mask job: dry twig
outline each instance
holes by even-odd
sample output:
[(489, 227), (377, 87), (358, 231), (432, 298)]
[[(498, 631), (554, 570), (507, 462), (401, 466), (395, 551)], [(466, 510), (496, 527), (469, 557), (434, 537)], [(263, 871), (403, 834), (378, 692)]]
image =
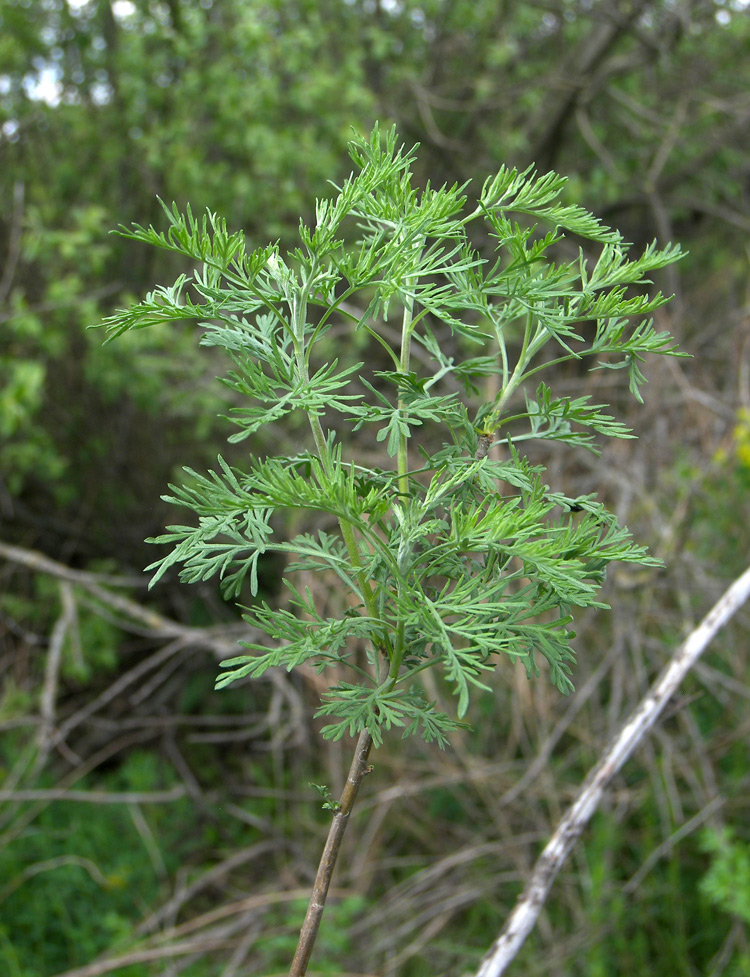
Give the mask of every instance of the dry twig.
[(500, 977), (517, 954), (538, 918), (555, 877), (590, 819), (597, 809), (607, 786), (651, 729), (680, 683), (715, 635), (750, 596), (750, 568), (731, 585), (698, 626), (678, 648), (661, 674), (630, 716), (585, 781), (574, 803), (561, 822), (539, 858), (514, 910), (477, 971), (476, 977)]

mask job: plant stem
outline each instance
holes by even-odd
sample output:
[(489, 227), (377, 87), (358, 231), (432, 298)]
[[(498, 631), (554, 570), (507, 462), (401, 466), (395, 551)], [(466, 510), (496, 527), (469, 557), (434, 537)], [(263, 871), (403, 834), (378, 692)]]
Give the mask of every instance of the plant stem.
[[(409, 374), (410, 364), (411, 337), (414, 326), (413, 321), (414, 300), (405, 295), (403, 312), (399, 366), (399, 372), (404, 375)], [(399, 476), (399, 499), (405, 504), (410, 494), (408, 472), (408, 438), (402, 431), (399, 435), (397, 464)], [(400, 671), (405, 649), (405, 624), (402, 620), (398, 626), (393, 652), (391, 657), (388, 677), (390, 690), (394, 689)], [(402, 415), (406, 415), (406, 405), (404, 393), (400, 389), (398, 400), (398, 410)]]
[[(339, 518), (339, 524), (344, 542), (353, 565), (357, 571), (357, 578), (369, 616), (378, 617), (372, 588), (361, 569), (361, 563), (352, 526), (344, 518)], [(301, 379), (308, 384), (310, 379), (308, 362), (304, 352), (302, 337), (303, 333), (303, 325), (307, 307), (306, 302), (295, 308), (293, 323), (293, 342), (298, 371)], [(318, 415), (314, 413), (308, 413), (308, 418), (319, 458), (327, 475), (332, 477), (333, 467), (329, 446)]]
[[(399, 369), (400, 374), (408, 374), (410, 366), (410, 358), (413, 306), (413, 299), (405, 296), (403, 315)], [(409, 484), (407, 475), (408, 467), (408, 444), (406, 435), (402, 432), (399, 436), (398, 450), (399, 494), (404, 502), (409, 495)], [(405, 398), (402, 390), (399, 390), (398, 407), (400, 413), (405, 414), (406, 410)]]
[(492, 412), (486, 420), (484, 430), (480, 433), (476, 455), (477, 460), (484, 458), (487, 454), (492, 441), (493, 434), (500, 425), (500, 419), (505, 405), (517, 387), (526, 376), (525, 371), (528, 364), (535, 353), (537, 348), (535, 344), (539, 337), (539, 333), (532, 338), (533, 317), (531, 311), (527, 315), (522, 345), (515, 368), (509, 379), (507, 375), (508, 371), (505, 345), (501, 336), (498, 337), (503, 361), (503, 387), (495, 399)]
[(506, 403), (522, 379), (530, 358), (530, 347), (532, 343), (532, 315), (530, 311), (527, 316), (521, 350), (519, 354), (515, 368), (511, 377), (505, 384), (495, 406), (494, 415), (498, 420)]
[(369, 771), (368, 760), (373, 738), (365, 728), (359, 735), (346, 783), (342, 792), (338, 808), (333, 817), (324, 849), (320, 861), (305, 919), (301, 930), (297, 948), (288, 977), (302, 977), (306, 974), (309, 961), (316, 939), (334, 869), (343, 837), (355, 799), (362, 781)]

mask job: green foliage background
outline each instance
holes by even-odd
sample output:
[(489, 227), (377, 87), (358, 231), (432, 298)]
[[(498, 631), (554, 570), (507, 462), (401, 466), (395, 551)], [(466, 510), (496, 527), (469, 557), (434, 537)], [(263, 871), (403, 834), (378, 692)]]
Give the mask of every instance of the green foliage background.
[[(0, 1), (0, 539), (78, 570), (118, 577), (116, 592), (188, 627), (232, 630), (238, 620), (210, 583), (187, 589), (168, 576), (147, 600), (141, 568), (153, 558), (142, 539), (162, 532), (167, 516), (158, 499), (178, 466), (209, 467), (226, 436), (233, 393), (213, 382), (219, 369), (188, 328), (129, 333), (106, 351), (86, 327), (183, 270), (171, 256), (110, 236), (112, 226), (161, 221), (156, 196), (217, 211), (258, 245), (277, 238), (286, 247), (330, 179), (340, 184), (348, 172), (345, 145), (352, 131), (396, 122), (405, 143), (421, 142), (418, 179), (459, 184), (507, 165), (553, 167), (570, 178), (567, 192), (640, 247), (677, 240), (691, 255), (656, 282), (677, 296), (664, 321), (694, 360), (649, 368), (644, 408), (627, 408), (620, 376), (601, 374), (598, 388), (570, 369), (559, 380), (571, 393), (613, 403), (641, 438), (595, 460), (551, 449), (540, 459), (569, 496), (595, 491), (667, 565), (665, 572), (617, 570), (607, 586), (612, 612), (583, 620), (576, 642), (581, 662), (574, 707), (507, 668), (507, 682), (472, 708), (475, 735), (448, 753), (389, 741), (378, 756), (337, 877), (339, 893), (316, 955), (316, 972), (429, 976), (467, 972), (476, 965), (518, 892), (530, 861), (599, 749), (672, 648), (748, 561), (748, 231), (750, 227), (750, 16), (734, 0), (500, 2), (335, 0)], [(183, 785), (187, 796), (171, 803), (108, 804), (2, 797), (0, 968), (20, 977), (49, 977), (159, 940), (135, 929), (177, 893), (235, 854), (267, 842), (256, 858), (232, 862), (156, 928), (185, 924), (224, 904), (259, 897), (233, 931), (204, 920), (191, 954), (143, 960), (116, 971), (129, 976), (284, 973), (327, 818), (309, 782), (339, 786), (344, 757), (336, 744), (321, 745), (310, 718), (323, 691), (314, 678), (212, 692), (216, 656), (192, 644), (120, 688), (115, 684), (164, 646), (162, 634), (74, 586), (75, 621), (65, 631), (55, 695), (56, 723), (92, 709), (61, 745), (46, 752), (37, 732), (50, 648), (67, 599), (50, 576), (5, 558), (0, 566), (2, 790), (157, 791)], [(531, 974), (749, 974), (746, 873), (725, 871), (748, 860), (747, 702), (750, 676), (746, 615), (721, 637), (684, 689), (684, 701), (627, 769), (554, 892), (541, 926), (515, 966)], [(293, 445), (303, 432), (277, 426), (270, 445), (259, 438), (223, 450), (230, 461)], [(259, 572), (263, 597), (277, 597), (279, 565), (268, 559)], [(356, 347), (335, 349), (346, 364), (361, 358)], [(69, 856), (90, 860), (103, 881)]]

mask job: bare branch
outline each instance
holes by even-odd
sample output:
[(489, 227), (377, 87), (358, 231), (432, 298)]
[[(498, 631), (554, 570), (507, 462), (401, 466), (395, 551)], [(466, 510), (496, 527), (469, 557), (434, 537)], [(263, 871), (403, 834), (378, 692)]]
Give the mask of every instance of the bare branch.
[[(186, 627), (103, 587), (101, 582), (107, 578), (94, 574), (75, 570), (46, 556), (40, 552), (19, 547), (0, 542), (0, 557), (24, 566), (33, 571), (43, 573), (79, 585), (100, 601), (131, 620), (145, 625), (149, 631), (165, 636), (183, 637), (189, 635), (194, 638), (203, 635), (203, 629)], [(106, 581), (115, 585), (120, 581), (116, 578)]]
[(26, 868), (0, 890), (0, 903), (4, 902), (11, 894), (29, 879), (48, 871), (52, 871), (63, 866), (75, 865), (84, 869), (97, 884), (104, 888), (108, 887), (108, 881), (94, 862), (87, 858), (73, 854), (66, 854), (38, 862)]
[(481, 964), (475, 977), (500, 977), (517, 954), (536, 922), (555, 878), (586, 825), (598, 807), (606, 787), (651, 729), (676, 689), (715, 635), (750, 596), (750, 567), (728, 589), (698, 626), (678, 648), (650, 690), (630, 716), (585, 781), (575, 801), (538, 859), (531, 876), (506, 924)]
[(537, 160), (540, 166), (545, 165), (551, 154), (569, 117), (573, 114), (582, 92), (593, 84), (594, 73), (622, 38), (632, 32), (635, 23), (645, 5), (645, 0), (637, 0), (629, 4), (599, 4), (590, 30), (571, 51), (569, 57), (555, 68), (555, 77), (551, 82), (548, 96), (528, 124), (529, 144), (529, 158)]
[(71, 790), (64, 787), (43, 789), (0, 790), (0, 802), (11, 802), (15, 803), (41, 801), (47, 802), (58, 801), (98, 804), (113, 804), (117, 805), (137, 803), (141, 804), (164, 803), (180, 800), (188, 795), (187, 787), (176, 785), (168, 790), (131, 792), (88, 790)]
[(236, 640), (240, 637), (258, 640), (263, 636), (245, 624), (201, 628), (184, 625), (117, 593), (110, 590), (108, 586), (125, 586), (134, 584), (134, 578), (102, 575), (75, 570), (36, 551), (0, 542), (0, 557), (36, 572), (46, 574), (81, 587), (100, 603), (111, 608), (124, 618), (117, 621), (118, 626), (130, 631), (134, 626), (128, 622), (136, 622), (144, 627), (150, 636), (168, 638), (180, 638), (191, 644), (206, 646), (221, 658), (236, 652)]
[[(246, 926), (246, 914), (252, 911), (257, 912), (274, 905), (292, 902), (304, 897), (307, 893), (299, 888), (285, 891), (274, 891), (244, 898), (209, 911), (182, 924), (159, 933), (142, 946), (133, 948), (120, 956), (104, 959), (60, 973), (55, 977), (98, 977), (137, 963), (196, 953), (204, 954), (215, 949), (235, 949), (237, 945), (236, 937), (227, 940), (226, 934), (234, 929), (235, 925)], [(216, 927), (187, 940), (180, 939), (187, 935), (225, 919), (230, 919), (230, 927)], [(342, 890), (339, 894), (343, 896), (351, 894), (348, 890)], [(159, 945), (151, 945), (158, 939)]]
[(666, 854), (670, 853), (677, 843), (694, 831), (724, 806), (725, 802), (724, 798), (718, 796), (713, 798), (704, 808), (686, 822), (661, 844), (650, 853), (648, 857), (622, 889), (626, 895), (634, 892), (656, 863)]
[(73, 589), (70, 583), (64, 580), (59, 583), (62, 610), (51, 634), (45, 669), (45, 676), (40, 705), (41, 718), (42, 722), (37, 734), (39, 749), (36, 764), (36, 773), (40, 770), (46, 760), (51, 744), (55, 718), (57, 689), (63, 649), (66, 637), (74, 627), (77, 615)]
[(226, 949), (230, 950), (236, 947), (236, 939), (200, 937), (193, 940), (156, 947), (134, 950), (117, 958), (104, 960), (57, 975), (57, 977), (96, 977), (140, 963), (167, 959), (194, 953), (204, 954), (212, 950)]
[(136, 927), (135, 931), (139, 936), (154, 932), (168, 919), (176, 915), (178, 911), (198, 893), (215, 884), (239, 866), (277, 849), (278, 845), (276, 841), (263, 841), (246, 848), (240, 849), (205, 872), (189, 885), (179, 891), (155, 912)]
[(71, 732), (87, 719), (114, 699), (158, 664), (186, 648), (188, 643), (184, 638), (178, 637), (123, 674), (100, 694), (86, 703), (60, 725), (53, 739), (54, 745), (64, 741)]

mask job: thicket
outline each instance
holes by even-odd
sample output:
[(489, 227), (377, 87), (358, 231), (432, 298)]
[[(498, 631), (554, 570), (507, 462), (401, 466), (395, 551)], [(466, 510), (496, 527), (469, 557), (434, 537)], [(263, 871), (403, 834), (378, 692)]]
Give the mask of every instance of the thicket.
[[(319, 972), (368, 971), (414, 975), (452, 972), (482, 954), (573, 787), (665, 655), (744, 564), (747, 545), (746, 235), (748, 227), (747, 16), (729, 3), (550, 5), (448, 4), (74, 4), (2, 2), (0, 277), (0, 536), (3, 541), (2, 650), (4, 965), (17, 974), (57, 974), (107, 953), (143, 956), (121, 973), (182, 973), (284, 971), (327, 819), (304, 784), (325, 783), (338, 795), (344, 762), (337, 743), (318, 750), (309, 718), (324, 689), (314, 671), (285, 682), (272, 673), (241, 690), (212, 691), (215, 661), (231, 656), (244, 627), (211, 583), (185, 589), (170, 572), (147, 599), (143, 537), (160, 534), (170, 514), (153, 503), (184, 462), (199, 470), (211, 464), (233, 401), (212, 379), (224, 367), (185, 330), (133, 332), (106, 350), (84, 328), (184, 270), (172, 258), (106, 235), (115, 224), (161, 220), (156, 197), (222, 213), (255, 244), (277, 236), (286, 249), (330, 175), (341, 185), (350, 126), (367, 132), (375, 118), (395, 120), (406, 143), (421, 142), (417, 184), (452, 185), (507, 164), (569, 174), (567, 203), (580, 200), (642, 249), (652, 238), (681, 241), (691, 255), (656, 284), (678, 298), (658, 319), (695, 358), (651, 365), (644, 407), (629, 408), (620, 375), (560, 367), (558, 393), (607, 403), (641, 438), (593, 455), (529, 446), (530, 456), (569, 499), (596, 493), (667, 566), (657, 573), (615, 568), (602, 596), (614, 609), (577, 622), (578, 691), (572, 700), (512, 672), (466, 714), (477, 736), (444, 752), (396, 742), (368, 780), (354, 827), (362, 846), (347, 853), (318, 951)], [(729, 630), (685, 688), (685, 700), (628, 768), (555, 891), (539, 930), (518, 965), (533, 973), (744, 971), (748, 923), (711, 868), (742, 857), (748, 841), (746, 750), (747, 651), (742, 621)], [(279, 563), (267, 556), (258, 564), (261, 596), (279, 607)], [(292, 450), (302, 432), (272, 428), (272, 442), (250, 441), (254, 454)], [(334, 616), (347, 608), (319, 574), (306, 581)], [(229, 464), (243, 460), (248, 442), (227, 449)], [(99, 906), (97, 917), (74, 903), (74, 892)], [(367, 462), (386, 467), (377, 441)], [(449, 709), (439, 682), (427, 694)], [(209, 913), (221, 903), (234, 911), (220, 920)], [(137, 903), (121, 877), (139, 880)]]

